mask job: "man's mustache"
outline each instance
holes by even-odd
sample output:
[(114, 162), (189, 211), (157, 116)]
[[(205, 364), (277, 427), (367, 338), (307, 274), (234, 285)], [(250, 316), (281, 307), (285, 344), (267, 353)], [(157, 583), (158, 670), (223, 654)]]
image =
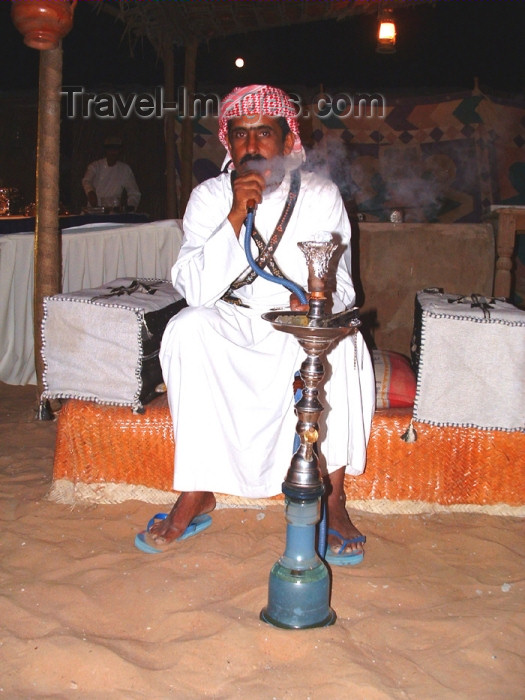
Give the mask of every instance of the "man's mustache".
[(246, 172), (250, 170), (254, 170), (258, 172), (263, 172), (267, 167), (265, 164), (268, 162), (266, 158), (259, 153), (246, 153), (239, 162), (239, 168), (242, 172)]
[(284, 174), (283, 161), (282, 157), (276, 156), (269, 160), (260, 154), (245, 154), (241, 159), (239, 163), (239, 168), (240, 172), (245, 173), (251, 171), (259, 172), (263, 175), (267, 186), (279, 184), (282, 180)]
[(266, 161), (267, 159), (263, 156), (260, 154), (252, 154), (248, 153), (240, 159), (240, 165), (243, 165), (251, 161)]

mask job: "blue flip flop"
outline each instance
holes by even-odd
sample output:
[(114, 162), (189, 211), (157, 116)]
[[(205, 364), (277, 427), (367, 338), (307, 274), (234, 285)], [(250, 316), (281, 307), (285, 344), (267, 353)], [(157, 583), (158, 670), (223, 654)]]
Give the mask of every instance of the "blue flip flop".
[(366, 536), (362, 535), (346, 539), (336, 530), (329, 528), (327, 533), (336, 536), (341, 542), (341, 546), (337, 552), (334, 552), (331, 548), (327, 546), (327, 550), (325, 556), (325, 561), (334, 566), (339, 566), (356, 565), (362, 562), (364, 557), (364, 552), (362, 551), (345, 553), (345, 549), (349, 543), (366, 543)]
[(208, 528), (212, 522), (212, 518), (206, 514), (196, 516), (187, 527), (183, 534), (174, 540), (164, 543), (160, 543), (154, 540), (150, 533), (151, 528), (156, 521), (167, 519), (168, 513), (158, 513), (150, 519), (145, 530), (137, 534), (135, 538), (135, 546), (142, 551), (150, 554), (161, 553), (170, 548), (174, 541), (182, 541), (195, 535)]

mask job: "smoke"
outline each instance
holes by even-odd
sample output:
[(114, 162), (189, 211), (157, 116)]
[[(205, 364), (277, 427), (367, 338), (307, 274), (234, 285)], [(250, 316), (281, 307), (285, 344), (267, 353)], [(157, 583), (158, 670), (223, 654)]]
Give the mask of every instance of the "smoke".
[(456, 167), (452, 159), (443, 154), (432, 155), (426, 158), (422, 158), (419, 148), (391, 148), (384, 149), (380, 164), (381, 174), (387, 184), (386, 193), (387, 203), (393, 206), (426, 210), (437, 208), (446, 195), (447, 191), (451, 188), (456, 176)]
[(257, 172), (263, 175), (266, 183), (266, 192), (269, 192), (280, 184), (285, 173), (287, 161), (285, 156), (276, 156), (268, 160), (260, 154), (245, 154), (240, 161), (239, 174), (245, 174), (251, 171)]
[(390, 209), (401, 208), (405, 209), (405, 221), (420, 222), (436, 220), (439, 214), (447, 209), (459, 208), (466, 199), (472, 199), (479, 190), (478, 166), (472, 143), (467, 140), (435, 145), (421, 146), (390, 146), (372, 147), (347, 145), (337, 135), (326, 134), (316, 147), (308, 150), (306, 168), (330, 179), (337, 185), (344, 200), (359, 211), (387, 220)]
[(338, 136), (332, 136), (328, 132), (316, 147), (309, 149), (305, 149), (307, 157), (305, 167), (308, 170), (332, 180), (337, 184), (344, 200), (352, 200), (357, 188), (352, 178), (351, 164), (347, 147)]

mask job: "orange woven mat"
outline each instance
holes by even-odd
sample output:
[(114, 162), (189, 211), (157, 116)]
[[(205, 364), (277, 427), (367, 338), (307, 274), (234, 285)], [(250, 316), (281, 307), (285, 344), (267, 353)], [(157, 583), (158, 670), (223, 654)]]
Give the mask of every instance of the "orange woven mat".
[[(345, 489), (349, 501), (426, 502), (448, 506), (459, 504), (523, 506), (525, 502), (525, 434), (516, 432), (488, 431), (469, 428), (436, 427), (420, 423), (416, 424), (417, 442), (407, 444), (399, 437), (407, 429), (411, 416), (411, 409), (389, 409), (377, 411), (374, 417), (365, 473), (358, 478), (346, 476)], [(166, 397), (162, 396), (147, 405), (145, 415), (134, 415), (129, 407), (116, 407), (75, 400), (67, 401), (59, 414), (54, 466), (54, 481), (65, 480), (74, 484), (130, 484), (172, 493), (174, 446), (171, 422)]]

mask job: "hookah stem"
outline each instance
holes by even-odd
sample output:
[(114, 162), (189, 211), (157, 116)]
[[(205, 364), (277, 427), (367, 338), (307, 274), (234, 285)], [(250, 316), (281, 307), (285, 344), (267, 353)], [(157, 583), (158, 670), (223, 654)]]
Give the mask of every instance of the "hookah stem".
[[(244, 248), (247, 260), (251, 268), (260, 276), (267, 280), (283, 285), (292, 292), (296, 294), (302, 304), (307, 304), (308, 302), (306, 295), (303, 289), (289, 280), (277, 277), (266, 272), (258, 266), (253, 257), (250, 248), (251, 238), (254, 222), (256, 204), (254, 200), (249, 200), (247, 204), (247, 215), (245, 221), (245, 231)], [(323, 559), (326, 553), (327, 541), (327, 511), (326, 504), (322, 498), (321, 505), (321, 519), (319, 523), (319, 535), (318, 542), (319, 554)]]

